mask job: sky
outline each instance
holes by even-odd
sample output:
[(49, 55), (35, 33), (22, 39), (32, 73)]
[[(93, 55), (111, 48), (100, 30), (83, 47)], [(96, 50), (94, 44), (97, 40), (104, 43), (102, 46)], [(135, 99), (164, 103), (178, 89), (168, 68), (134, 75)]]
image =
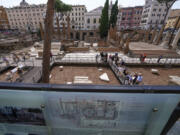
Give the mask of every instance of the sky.
[[(80, 4), (82, 5), (86, 5), (87, 10), (89, 11), (93, 9), (94, 9), (99, 6), (103, 6), (105, 2), (105, 0), (61, 0), (64, 2), (69, 4), (76, 5)], [(119, 0), (119, 5), (124, 6), (122, 7), (133, 6), (144, 5), (145, 1), (146, 0)], [(19, 4), (22, 0), (0, 0), (0, 5), (3, 5), (5, 7), (9, 7), (18, 6)], [(30, 4), (40, 4), (47, 3), (47, 0), (27, 0), (25, 1), (29, 3)], [(173, 7), (175, 9), (180, 9), (180, 0), (176, 2)], [(112, 0), (113, 2), (116, 0)]]

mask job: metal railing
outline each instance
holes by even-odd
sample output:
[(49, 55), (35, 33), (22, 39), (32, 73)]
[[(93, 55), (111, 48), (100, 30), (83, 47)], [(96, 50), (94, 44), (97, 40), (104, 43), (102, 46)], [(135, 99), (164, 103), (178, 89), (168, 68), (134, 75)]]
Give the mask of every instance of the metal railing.
[(121, 71), (119, 70), (117, 65), (113, 63), (113, 61), (109, 59), (108, 62), (108, 63), (112, 70), (113, 71), (120, 82), (121, 84), (125, 84), (125, 77)]
[[(179, 119), (180, 110), (178, 105), (180, 98), (180, 86), (136, 86), (132, 87), (124, 86), (113, 86), (91, 85), (64, 85), (42, 84), (5, 83), (0, 83), (0, 101), (1, 126), (5, 128), (0, 128), (0, 133), (5, 134), (15, 134), (19, 132), (21, 133), (51, 135), (60, 134), (65, 132), (67, 135), (82, 134), (91, 134), (96, 133), (101, 134), (106, 133), (107, 135), (114, 134), (127, 134), (136, 135), (140, 134), (147, 135), (166, 135), (173, 126), (175, 122)], [(39, 129), (37, 130), (31, 130), (33, 129)]]
[(85, 56), (81, 57), (77, 56), (78, 57), (67, 56), (61, 59), (57, 59), (59, 58), (55, 59), (54, 63), (55, 62), (64, 63), (88, 63), (89, 64), (96, 63), (96, 57), (83, 57)]

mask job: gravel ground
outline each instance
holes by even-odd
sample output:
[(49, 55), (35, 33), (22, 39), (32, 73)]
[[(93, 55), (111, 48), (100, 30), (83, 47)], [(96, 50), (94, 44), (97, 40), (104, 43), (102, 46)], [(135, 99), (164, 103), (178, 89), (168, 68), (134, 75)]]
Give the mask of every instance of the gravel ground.
[[(63, 71), (60, 71), (59, 66), (55, 67), (54, 67), (51, 72), (51, 76), (50, 83), (53, 84), (66, 84), (68, 82), (73, 82), (74, 78), (74, 76), (86, 76), (90, 78), (88, 79), (92, 81), (94, 85), (120, 85), (119, 81), (116, 78), (114, 74), (111, 70), (110, 68), (102, 67), (101, 66), (102, 71), (97, 70), (100, 68), (96, 67), (92, 67), (74, 66), (64, 66), (64, 67)], [(106, 82), (99, 79), (99, 76), (103, 74), (103, 73), (107, 73), (110, 80), (110, 82)]]
[[(180, 68), (155, 68), (157, 67), (153, 68), (147, 68), (149, 67), (141, 68), (135, 68), (131, 67), (133, 68), (128, 68), (128, 71), (131, 72), (136, 72), (140, 73), (139, 72), (143, 74), (143, 81), (144, 85), (168, 85), (169, 83), (169, 78), (170, 80), (169, 76), (180, 76)], [(158, 69), (159, 71), (159, 75), (155, 75), (151, 73), (151, 69)]]
[[(6, 74), (12, 70), (7, 70), (9, 71), (3, 72), (0, 76), (0, 82), (11, 82), (6, 80), (7, 76)], [(12, 82), (16, 81), (16, 78), (17, 80), (20, 76), (16, 73), (13, 75)]]

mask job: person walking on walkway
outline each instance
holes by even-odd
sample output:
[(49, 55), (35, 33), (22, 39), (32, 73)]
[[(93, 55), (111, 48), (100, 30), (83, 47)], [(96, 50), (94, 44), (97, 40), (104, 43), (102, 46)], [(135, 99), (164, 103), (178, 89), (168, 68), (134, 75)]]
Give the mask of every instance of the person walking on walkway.
[(164, 56), (160, 55), (157, 61), (157, 63), (160, 63), (160, 61), (163, 57)]

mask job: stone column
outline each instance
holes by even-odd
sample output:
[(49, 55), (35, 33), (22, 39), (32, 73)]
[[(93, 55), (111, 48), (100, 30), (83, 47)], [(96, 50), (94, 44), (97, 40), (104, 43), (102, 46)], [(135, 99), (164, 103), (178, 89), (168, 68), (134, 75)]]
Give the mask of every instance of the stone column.
[(143, 41), (146, 42), (148, 35), (147, 37), (148, 33), (148, 30), (145, 30)]
[(62, 23), (63, 27), (63, 31), (62, 29), (63, 35), (63, 41), (65, 38), (66, 34), (65, 27), (65, 23)]
[(166, 35), (161, 45), (162, 46), (165, 48), (168, 48), (166, 49), (170, 48), (168, 45), (168, 44), (170, 37), (171, 36), (169, 30), (166, 34)]
[(70, 39), (70, 30), (71, 32), (70, 27), (70, 18), (68, 14), (67, 19), (67, 39)]
[(147, 31), (146, 29), (145, 36), (145, 42), (148, 42), (150, 32), (152, 28), (150, 25), (150, 27)]
[(173, 49), (176, 49), (177, 48), (177, 44), (180, 38), (180, 27), (178, 31), (178, 32), (175, 37), (172, 44)]
[(126, 44), (124, 50), (124, 54), (128, 54), (129, 52), (129, 44), (131, 39), (129, 37), (126, 41)]
[(165, 26), (166, 25), (163, 25), (159, 33), (156, 41), (156, 45), (159, 45), (161, 38), (162, 37)]
[(142, 41), (143, 41), (144, 37), (145, 30), (144, 32), (144, 30), (140, 30), (139, 33), (139, 40)]
[(83, 38), (83, 32), (81, 31), (79, 31), (79, 35), (80, 37), (79, 36), (80, 40), (81, 42)]
[(122, 31), (121, 33), (120, 31), (118, 39), (119, 44), (121, 44), (122, 35)]
[(152, 36), (150, 42), (152, 44), (156, 35), (157, 32), (155, 28), (152, 32)]
[(41, 39), (44, 40), (44, 32), (43, 27), (41, 22), (39, 22), (40, 27)]
[(56, 17), (57, 27), (57, 32), (58, 34), (57, 33), (58, 36), (59, 41), (61, 37), (60, 30), (59, 19), (60, 18)]

